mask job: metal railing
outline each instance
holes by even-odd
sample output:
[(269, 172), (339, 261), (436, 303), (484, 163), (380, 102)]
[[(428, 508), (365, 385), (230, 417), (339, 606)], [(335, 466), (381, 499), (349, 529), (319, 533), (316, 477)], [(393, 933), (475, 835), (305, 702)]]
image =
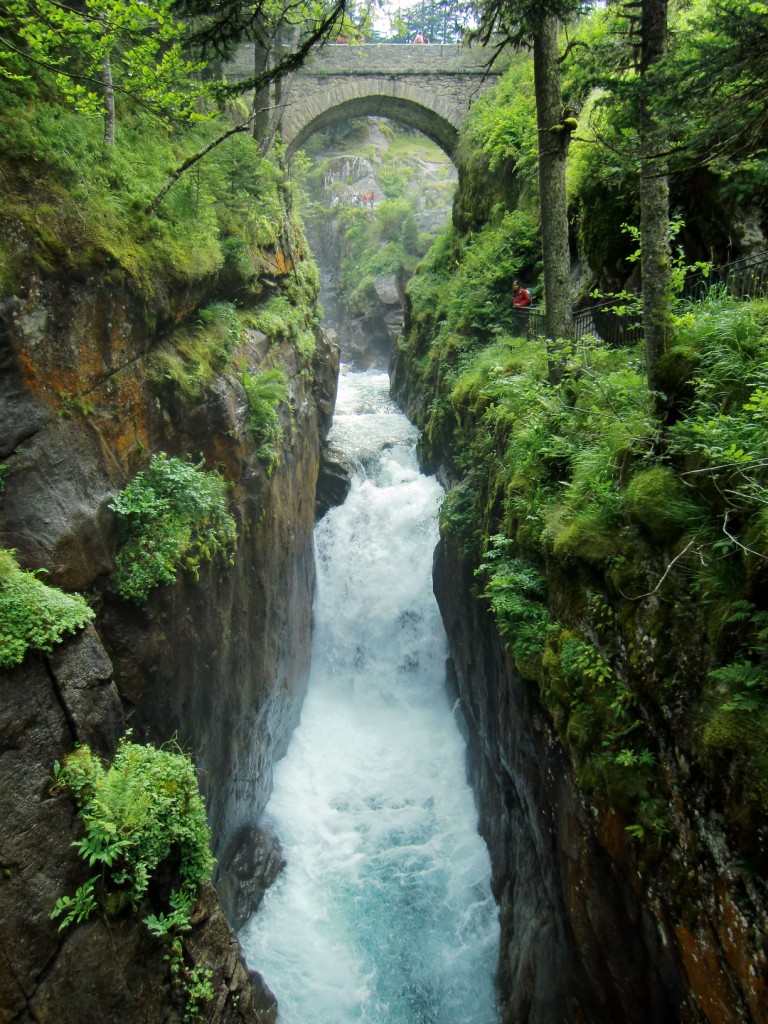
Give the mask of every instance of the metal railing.
[(711, 288), (718, 285), (734, 296), (746, 300), (765, 297), (768, 293), (768, 252), (761, 252), (728, 263), (718, 268), (712, 268), (708, 273), (698, 270), (687, 277), (682, 290), (683, 299), (701, 300)]
[[(720, 285), (732, 296), (745, 300), (768, 297), (768, 251), (763, 251), (712, 269), (708, 275), (699, 270), (689, 275), (681, 293), (686, 300), (700, 300), (712, 287)], [(597, 304), (574, 311), (573, 318), (575, 341), (587, 334), (592, 334), (610, 346), (621, 347), (643, 339), (643, 331), (640, 313), (630, 308), (630, 300), (606, 299)], [(545, 319), (543, 307), (533, 307), (512, 310), (512, 323), (524, 336), (535, 337), (545, 333)], [(640, 300), (638, 296), (635, 301), (639, 307)]]

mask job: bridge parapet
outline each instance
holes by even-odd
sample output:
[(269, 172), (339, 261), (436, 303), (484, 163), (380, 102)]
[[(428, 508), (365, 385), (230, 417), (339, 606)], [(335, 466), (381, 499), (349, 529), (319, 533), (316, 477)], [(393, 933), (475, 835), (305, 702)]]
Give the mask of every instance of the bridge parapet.
[(314, 51), (298, 74), (324, 75), (363, 74), (371, 75), (390, 74), (401, 76), (412, 74), (464, 75), (468, 74), (482, 76), (488, 72), (485, 66), (489, 56), (481, 48), (471, 48), (453, 44), (369, 44), (357, 45), (331, 44)]
[[(489, 56), (479, 47), (472, 48), (453, 44), (327, 44), (311, 52), (302, 67), (291, 77), (302, 76), (321, 77), (331, 75), (467, 75), (483, 77), (487, 74), (486, 62)], [(243, 44), (225, 68), (228, 80), (236, 81), (252, 75), (254, 66), (254, 44)], [(499, 73), (495, 68), (490, 77), (494, 81)]]

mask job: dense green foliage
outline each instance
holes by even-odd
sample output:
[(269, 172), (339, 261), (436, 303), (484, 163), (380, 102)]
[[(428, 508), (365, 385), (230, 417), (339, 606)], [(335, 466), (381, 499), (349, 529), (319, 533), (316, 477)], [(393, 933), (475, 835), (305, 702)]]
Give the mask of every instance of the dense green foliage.
[(201, 564), (211, 561), (218, 554), (230, 560), (236, 543), (236, 527), (227, 505), (227, 483), (217, 472), (203, 470), (202, 465), (156, 453), (147, 469), (137, 474), (127, 487), (115, 496), (112, 506), (119, 518), (121, 545), (115, 560), (114, 582), (120, 595), (139, 604), (144, 603), (153, 589), (173, 582), (181, 568), (197, 580)]
[(278, 409), (281, 403), (287, 402), (289, 395), (287, 382), (284, 372), (278, 367), (255, 374), (242, 374), (241, 379), (248, 401), (248, 426), (257, 444), (257, 454), (264, 464), (270, 477), (279, 464), (280, 455), (279, 448), (284, 436), (284, 432), (279, 416)]
[(426, 246), (419, 236), (411, 204), (406, 198), (378, 201), (371, 217), (370, 211), (352, 208), (343, 209), (335, 221), (344, 235), (344, 256), (341, 269), (340, 287), (348, 308), (355, 315), (362, 315), (370, 309), (375, 297), (373, 281), (375, 276), (412, 272), (421, 256), (426, 252)]
[(203, 68), (184, 57), (185, 27), (174, 14), (172, 0), (136, 3), (119, 0), (87, 0), (76, 8), (45, 0), (7, 0), (0, 15), (0, 76), (23, 82), (43, 76), (47, 85), (78, 110), (91, 115), (103, 112), (105, 96), (103, 73), (106, 64), (109, 69), (110, 89), (123, 92), (167, 123), (194, 118), (204, 86), (194, 79)]
[(168, 945), (167, 957), (173, 974), (180, 975), (187, 994), (187, 1019), (193, 1019), (201, 1001), (213, 995), (208, 972), (185, 970), (181, 934), (191, 928), (190, 916), (200, 885), (210, 878), (214, 862), (210, 849), (210, 830), (191, 757), (178, 749), (137, 745), (123, 738), (108, 769), (85, 744), (74, 749), (54, 771), (55, 784), (68, 790), (75, 802), (86, 833), (73, 844), (90, 869), (97, 871), (72, 895), (58, 898), (50, 916), (60, 920), (59, 930), (88, 919), (97, 909), (111, 917), (129, 909), (144, 915), (142, 919), (150, 933)]
[(20, 225), (35, 247), (31, 252), (10, 242), (15, 232), (4, 230), (4, 247), (0, 247), (0, 286), (11, 291), (30, 260), (43, 271), (58, 267), (74, 272), (93, 265), (111, 267), (115, 277), (125, 276), (153, 306), (162, 305), (173, 288), (205, 279), (217, 271), (238, 287), (247, 287), (256, 280), (260, 252), (275, 245), (287, 226), (278, 188), (283, 176), (270, 161), (260, 158), (255, 140), (242, 134), (234, 137), (208, 155), (173, 186), (153, 216), (145, 211), (176, 165), (221, 133), (222, 123), (213, 119), (170, 136), (148, 131), (145, 116), (127, 110), (118, 127), (118, 145), (104, 148), (98, 122), (61, 106), (40, 101), (33, 87), (0, 82), (0, 126), (6, 143), (0, 161), (5, 186), (0, 204), (0, 223)]
[(59, 589), (45, 584), (37, 573), (22, 571), (10, 551), (0, 548), (0, 669), (8, 669), (22, 662), (28, 650), (48, 652), (68, 634), (78, 630), (94, 619), (94, 613), (81, 595), (65, 593)]
[[(648, 857), (656, 856), (666, 842), (668, 794), (653, 709), (680, 726), (679, 742), (723, 796), (727, 816), (749, 860), (762, 865), (758, 825), (768, 806), (768, 526), (767, 391), (768, 304), (739, 302), (715, 290), (703, 302), (678, 306), (673, 344), (663, 363), (678, 414), (663, 443), (645, 378), (642, 348), (611, 349), (588, 337), (566, 350), (563, 380), (550, 385), (543, 341), (517, 338), (503, 282), (519, 271), (511, 245), (525, 235), (508, 227), (519, 211), (463, 240), (450, 231), (432, 251), (409, 286), (412, 308), (411, 331), (400, 347), (418, 397), (423, 455), (429, 464), (448, 458), (460, 482), (445, 498), (440, 520), (446, 537), (476, 566), (479, 594), (487, 600), (520, 674), (535, 683), (584, 785), (621, 812)], [(677, 658), (681, 646), (698, 650), (697, 666)]]

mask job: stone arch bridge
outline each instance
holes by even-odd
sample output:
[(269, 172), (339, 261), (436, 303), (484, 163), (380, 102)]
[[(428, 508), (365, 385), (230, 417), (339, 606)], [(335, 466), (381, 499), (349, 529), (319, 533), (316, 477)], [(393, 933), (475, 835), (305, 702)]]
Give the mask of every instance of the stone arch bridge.
[[(498, 72), (488, 73), (484, 63), (488, 58), (481, 48), (468, 48), (450, 44), (369, 44), (361, 45), (327, 44), (312, 53), (303, 66), (282, 82), (271, 122), (280, 132), (289, 157), (315, 132), (338, 122), (362, 116), (384, 116), (417, 129), (437, 143), (449, 156), (454, 157), (460, 123), (475, 99), (498, 79)], [(234, 81), (253, 74), (253, 47), (243, 46), (226, 68), (227, 78)]]

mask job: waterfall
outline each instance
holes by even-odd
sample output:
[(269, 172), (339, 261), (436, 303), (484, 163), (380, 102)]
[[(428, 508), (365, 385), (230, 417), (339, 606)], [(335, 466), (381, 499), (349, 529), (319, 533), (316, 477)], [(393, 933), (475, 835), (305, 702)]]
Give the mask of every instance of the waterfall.
[(476, 830), (477, 813), (465, 776), (465, 749), (445, 689), (446, 640), (431, 588), (431, 563), (441, 485), (419, 473), (415, 453), (416, 431), (389, 399), (385, 373), (342, 374), (331, 440), (358, 468), (346, 504), (329, 512), (316, 528), (318, 578), (309, 693), (286, 757), (277, 766), (266, 821), (280, 837), (288, 865), (240, 936), (250, 965), (261, 973), (277, 997), (283, 1024), (493, 1024), (499, 1019), (492, 985), (499, 939), (496, 907), (491, 895), (489, 856)]

